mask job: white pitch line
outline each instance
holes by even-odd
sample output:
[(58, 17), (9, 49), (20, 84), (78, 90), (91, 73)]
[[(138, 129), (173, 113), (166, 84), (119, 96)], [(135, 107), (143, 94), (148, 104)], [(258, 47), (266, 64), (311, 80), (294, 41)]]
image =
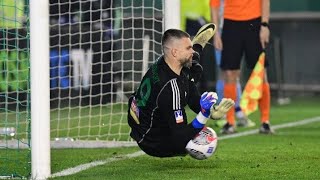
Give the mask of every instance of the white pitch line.
[[(275, 129), (280, 129), (285, 128), (298, 126), (311, 123), (320, 121), (320, 116), (315, 117), (311, 118), (310, 118), (293, 122), (276, 125), (274, 125), (273, 124), (272, 129), (277, 130)], [(251, 130), (238, 133), (234, 134), (227, 135), (220, 137), (219, 136), (219, 140), (234, 138), (244, 136), (255, 134), (259, 133), (258, 132), (258, 129), (253, 129), (255, 130)]]
[[(71, 175), (88, 169), (97, 166), (106, 164), (112, 162), (136, 157), (146, 154), (142, 151), (137, 151), (137, 152), (123, 156), (119, 157), (114, 157), (104, 160), (91, 162), (91, 163), (84, 164), (70, 168), (64, 170), (53, 174), (52, 173), (51, 177), (57, 177)], [(273, 130), (303, 125), (320, 121), (320, 116), (317, 116), (317, 117), (301, 120), (293, 122), (276, 125), (272, 126)], [(250, 135), (258, 133), (257, 129), (253, 130), (251, 130), (238, 133), (229, 135), (224, 135), (226, 136), (219, 137), (219, 140), (234, 138), (244, 136)]]
[(135, 157), (145, 154), (143, 151), (137, 151), (137, 152), (130, 154), (124, 155), (126, 156), (117, 157), (113, 157), (106, 160), (99, 161), (95, 161), (90, 163), (84, 164), (71, 168), (66, 169), (60, 172), (55, 173), (51, 175), (51, 177), (55, 177), (71, 175), (79, 172), (97, 166), (106, 164), (112, 162), (124, 159), (134, 158)]

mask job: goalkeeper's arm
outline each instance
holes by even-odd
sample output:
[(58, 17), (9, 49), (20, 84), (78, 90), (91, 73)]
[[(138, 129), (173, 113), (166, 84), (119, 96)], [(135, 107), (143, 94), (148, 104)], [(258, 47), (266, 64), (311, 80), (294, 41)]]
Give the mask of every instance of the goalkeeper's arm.
[(229, 98), (223, 98), (221, 102), (220, 101), (219, 105), (214, 105), (211, 107), (210, 114), (210, 118), (216, 120), (221, 119), (234, 105), (235, 104), (233, 100)]

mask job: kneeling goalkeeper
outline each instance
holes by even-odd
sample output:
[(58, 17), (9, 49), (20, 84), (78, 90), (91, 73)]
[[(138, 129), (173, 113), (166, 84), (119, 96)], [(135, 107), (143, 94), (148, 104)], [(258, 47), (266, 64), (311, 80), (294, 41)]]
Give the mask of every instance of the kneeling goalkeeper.
[[(195, 61), (199, 59), (199, 54), (207, 42), (214, 35), (215, 29), (215, 24), (207, 24), (200, 29), (195, 38), (191, 42), (189, 34), (177, 29), (170, 29), (164, 32), (162, 39), (162, 43), (163, 55), (152, 65), (144, 76), (138, 89), (129, 99), (128, 107), (128, 123), (131, 128), (130, 136), (136, 141), (141, 149), (148, 155), (159, 157), (163, 157), (182, 156), (187, 154), (185, 148), (187, 144), (205, 125), (210, 115), (215, 119), (221, 118), (235, 103), (230, 99), (224, 99), (219, 105), (215, 105), (218, 97), (215, 92), (205, 92), (200, 96), (195, 84), (201, 76), (202, 68), (200, 64)], [(185, 108), (186, 104), (198, 115), (188, 124)]]

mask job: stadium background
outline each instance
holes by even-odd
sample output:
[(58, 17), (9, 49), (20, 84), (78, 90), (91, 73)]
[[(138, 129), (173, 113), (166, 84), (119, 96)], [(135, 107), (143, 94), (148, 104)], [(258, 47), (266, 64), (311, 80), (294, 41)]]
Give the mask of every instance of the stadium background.
[[(103, 98), (102, 103), (107, 103), (112, 101), (112, 94), (104, 94), (101, 92), (112, 92), (116, 90), (117, 86), (111, 86), (110, 82), (119, 79), (133, 79), (137, 83), (140, 79), (142, 75), (138, 73), (133, 75), (124, 73), (117, 73), (121, 66), (123, 72), (133, 67), (137, 71), (141, 71), (141, 64), (137, 63), (133, 64), (132, 59), (142, 59), (142, 48), (141, 33), (143, 26), (150, 27), (156, 31), (162, 31), (162, 23), (149, 20), (147, 16), (151, 17), (151, 13), (155, 13), (155, 18), (161, 20), (162, 16), (161, 12), (149, 12), (138, 7), (133, 11), (129, 10), (124, 13), (123, 28), (119, 31), (113, 31), (110, 20), (102, 22), (105, 29), (104, 36), (100, 36), (100, 32), (94, 30), (94, 24), (86, 23), (82, 24), (81, 32), (79, 32), (78, 22), (74, 26), (64, 25), (73, 21), (78, 18), (76, 12), (71, 16), (67, 14), (59, 18), (53, 14), (63, 13), (69, 11), (69, 7), (73, 12), (79, 11), (79, 4), (75, 3), (70, 5), (63, 0), (58, 4), (56, 0), (50, 0), (50, 20), (51, 24), (50, 31), (50, 48), (51, 104), (52, 109), (57, 106), (58, 97), (62, 99), (68, 96), (75, 97), (73, 100), (77, 105), (79, 101), (77, 97), (81, 97), (81, 103), (86, 104), (90, 103), (95, 104), (100, 103), (100, 98)], [(320, 75), (318, 70), (320, 67), (320, 62), (318, 52), (320, 45), (320, 1), (314, 0), (298, 1), (283, 0), (281, 1), (271, 0), (271, 18), (270, 22), (271, 30), (271, 40), (268, 52), (271, 66), (268, 70), (271, 87), (278, 96), (289, 95), (296, 91), (300, 94), (318, 94), (320, 91)], [(76, 86), (75, 82), (67, 76), (69, 73), (73, 74), (72, 69), (72, 62), (68, 51), (74, 49), (82, 49), (85, 53), (90, 48), (94, 52), (92, 72), (92, 83), (95, 84), (90, 93), (84, 84), (81, 91)], [(214, 89), (216, 77), (215, 72), (216, 67), (214, 60), (204, 61), (205, 70), (203, 83), (210, 89)], [(157, 53), (150, 52), (149, 58), (149, 62), (153, 62), (161, 53), (160, 44), (151, 43), (150, 49)], [(12, 29), (0, 34), (0, 39), (9, 39), (8, 43), (9, 49), (16, 46), (10, 46), (10, 39), (13, 39), (12, 43), (15, 43), (14, 39), (10, 37), (13, 33), (9, 33), (16, 30)], [(147, 7), (153, 5), (160, 10), (162, 9), (162, 0), (146, 1), (143, 5)], [(95, 14), (86, 14), (81, 18), (87, 23), (89, 16), (92, 21), (99, 21), (100, 13)], [(97, 0), (96, 7), (91, 7), (97, 9), (110, 7), (110, 1), (105, 1), (101, 3)], [(144, 34), (148, 34), (150, 38), (160, 40), (161, 36), (156, 33), (146, 31)], [(213, 59), (212, 51), (212, 47), (208, 47), (205, 56), (206, 59)], [(27, 43), (23, 42), (27, 39), (22, 39), (18, 44), (20, 49), (26, 49)], [(82, 2), (82, 11), (87, 11), (89, 6)], [(119, 60), (123, 60), (123, 62), (114, 64), (108, 63), (112, 55), (114, 62), (121, 62)], [(26, 31), (20, 28), (18, 32), (23, 38)], [(113, 13), (112, 17), (118, 18), (115, 11), (109, 10), (108, 14)], [(126, 51), (127, 47), (131, 47), (133, 43), (135, 51)], [(6, 89), (5, 84), (1, 84), (0, 89), (1, 92)], [(105, 64), (93, 63), (99, 61), (102, 57)], [(81, 34), (81, 47), (76, 43), (71, 41), (78, 42)], [(133, 3), (140, 6), (143, 2), (140, 0)], [(127, 39), (120, 39), (119, 34), (124, 34)], [(22, 80), (26, 76), (15, 77), (13, 74), (12, 79), (18, 78)], [(17, 56), (16, 51), (8, 55), (13, 57)], [(20, 98), (25, 99), (24, 93), (19, 93)], [(111, 45), (107, 39), (111, 38), (114, 43)], [(26, 52), (20, 52), (18, 56), (24, 56)], [(124, 4), (130, 4), (132, 1), (123, 1)], [(100, 46), (101, 39), (107, 42)], [(89, 93), (93, 97), (89, 103)], [(146, 18), (135, 18), (142, 16), (142, 12)], [(134, 30), (130, 29), (132, 25), (136, 26)], [(72, 88), (72, 93), (68, 93), (70, 88)], [(4, 79), (3, 75), (0, 75), (0, 79)], [(96, 83), (103, 79), (101, 84)], [(135, 14), (134, 19), (132, 19), (132, 14)], [(11, 87), (11, 91), (17, 90)], [(21, 66), (21, 68), (26, 68), (26, 66)], [(26, 82), (21, 81), (26, 86)], [(0, 48), (7, 48), (3, 46)]]

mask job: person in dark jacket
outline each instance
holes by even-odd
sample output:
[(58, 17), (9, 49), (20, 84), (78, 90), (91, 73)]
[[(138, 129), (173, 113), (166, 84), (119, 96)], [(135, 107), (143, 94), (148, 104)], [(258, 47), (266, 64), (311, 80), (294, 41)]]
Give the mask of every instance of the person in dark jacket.
[[(195, 61), (200, 57), (202, 49), (210, 38), (214, 35), (215, 29), (214, 24), (209, 24), (199, 30), (198, 34), (191, 42), (189, 34), (183, 31), (176, 29), (169, 29), (165, 31), (162, 37), (162, 41), (163, 55), (152, 65), (144, 76), (138, 89), (129, 99), (128, 108), (128, 123), (131, 128), (131, 137), (137, 142), (139, 146), (146, 154), (157, 157), (169, 157), (186, 155), (185, 148), (187, 144), (205, 125), (210, 116), (210, 109), (216, 102), (218, 98), (215, 92), (206, 92), (200, 95), (195, 84), (201, 75), (202, 69), (201, 65)], [(198, 115), (188, 124), (185, 108), (188, 105)], [(230, 99), (227, 103), (231, 108), (234, 102)], [(215, 112), (220, 112), (219, 109)]]

